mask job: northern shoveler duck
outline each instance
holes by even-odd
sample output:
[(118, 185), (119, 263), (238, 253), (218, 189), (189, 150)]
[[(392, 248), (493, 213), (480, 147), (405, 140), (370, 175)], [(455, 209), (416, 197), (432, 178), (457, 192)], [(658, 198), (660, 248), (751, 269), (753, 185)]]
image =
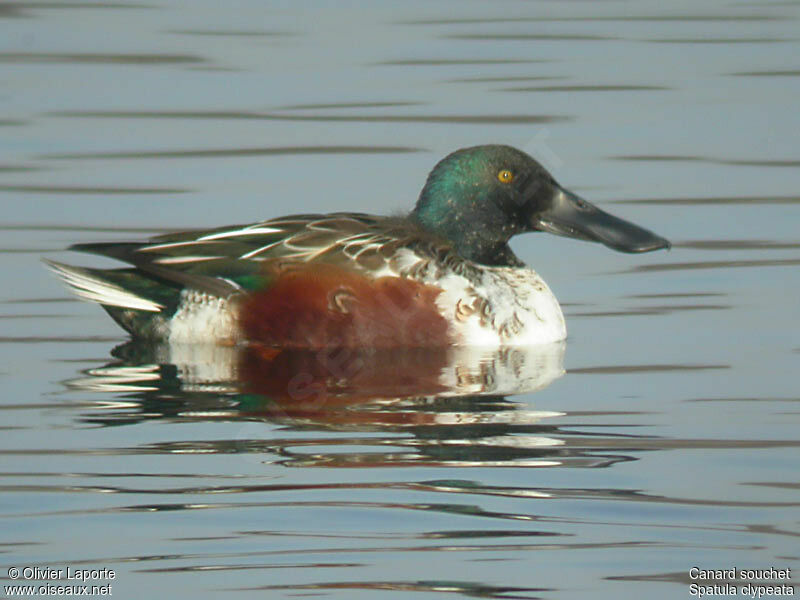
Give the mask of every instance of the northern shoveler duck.
[(559, 185), (541, 165), (525, 153), (505, 145), (486, 145), (461, 149), (445, 157), (431, 170), (413, 211), (405, 217), (386, 217), (355, 213), (306, 214), (277, 218), (250, 225), (165, 234), (143, 242), (78, 244), (71, 248), (128, 262), (129, 268), (101, 270), (47, 263), (80, 298), (98, 303), (135, 338), (170, 342), (254, 343), (272, 347), (311, 348), (333, 347), (516, 346), (555, 342), (567, 337), (560, 305), (543, 280), (516, 257), (508, 244), (511, 236), (537, 230), (601, 243), (622, 252), (644, 252), (670, 247), (667, 239), (604, 212)]

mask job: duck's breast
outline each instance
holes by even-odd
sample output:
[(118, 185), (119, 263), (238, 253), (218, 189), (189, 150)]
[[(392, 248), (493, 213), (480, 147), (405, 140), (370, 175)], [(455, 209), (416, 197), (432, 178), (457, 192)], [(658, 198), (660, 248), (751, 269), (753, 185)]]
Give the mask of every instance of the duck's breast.
[(545, 282), (532, 270), (524, 268), (500, 267), (487, 267), (481, 269), (479, 276), (471, 279), (455, 273), (448, 274), (440, 279), (439, 284), (443, 291), (437, 298), (437, 304), (454, 329), (454, 337), (459, 345), (484, 346), (525, 346), (557, 342), (566, 338), (565, 320), (557, 300)]

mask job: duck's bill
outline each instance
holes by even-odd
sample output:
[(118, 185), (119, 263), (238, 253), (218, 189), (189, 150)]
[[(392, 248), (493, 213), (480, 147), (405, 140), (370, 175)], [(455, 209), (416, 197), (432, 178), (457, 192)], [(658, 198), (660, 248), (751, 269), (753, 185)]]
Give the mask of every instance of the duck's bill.
[(605, 212), (574, 194), (559, 187), (553, 197), (551, 206), (535, 216), (532, 225), (535, 229), (563, 236), (601, 243), (617, 251), (632, 253), (647, 252), (670, 247), (670, 242), (650, 231)]

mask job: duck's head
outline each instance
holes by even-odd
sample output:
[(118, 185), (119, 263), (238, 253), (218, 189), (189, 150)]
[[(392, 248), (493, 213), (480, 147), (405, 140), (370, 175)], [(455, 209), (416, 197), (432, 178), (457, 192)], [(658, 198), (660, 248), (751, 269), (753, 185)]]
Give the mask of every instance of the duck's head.
[(532, 231), (543, 231), (584, 240), (595, 241), (622, 252), (645, 252), (670, 247), (669, 241), (645, 229), (604, 212), (561, 186), (538, 162), (520, 150), (505, 145), (482, 145), (458, 150), (441, 160), (430, 173), (411, 216), (423, 229), (447, 239), (463, 257), (488, 265), (514, 265), (516, 260), (507, 245), (509, 239), (516, 234)]

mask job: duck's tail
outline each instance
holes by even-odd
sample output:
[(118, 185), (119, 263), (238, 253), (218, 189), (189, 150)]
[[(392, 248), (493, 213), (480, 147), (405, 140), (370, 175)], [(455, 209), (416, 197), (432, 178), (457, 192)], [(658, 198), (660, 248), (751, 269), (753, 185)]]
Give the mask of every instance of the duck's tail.
[(56, 274), (76, 296), (84, 300), (97, 303), (109, 307), (116, 307), (151, 312), (161, 312), (166, 306), (153, 298), (153, 293), (147, 294), (148, 288), (152, 288), (152, 281), (144, 278), (133, 269), (117, 269), (111, 270), (93, 269), (68, 265), (49, 260), (43, 259), (45, 265)]

